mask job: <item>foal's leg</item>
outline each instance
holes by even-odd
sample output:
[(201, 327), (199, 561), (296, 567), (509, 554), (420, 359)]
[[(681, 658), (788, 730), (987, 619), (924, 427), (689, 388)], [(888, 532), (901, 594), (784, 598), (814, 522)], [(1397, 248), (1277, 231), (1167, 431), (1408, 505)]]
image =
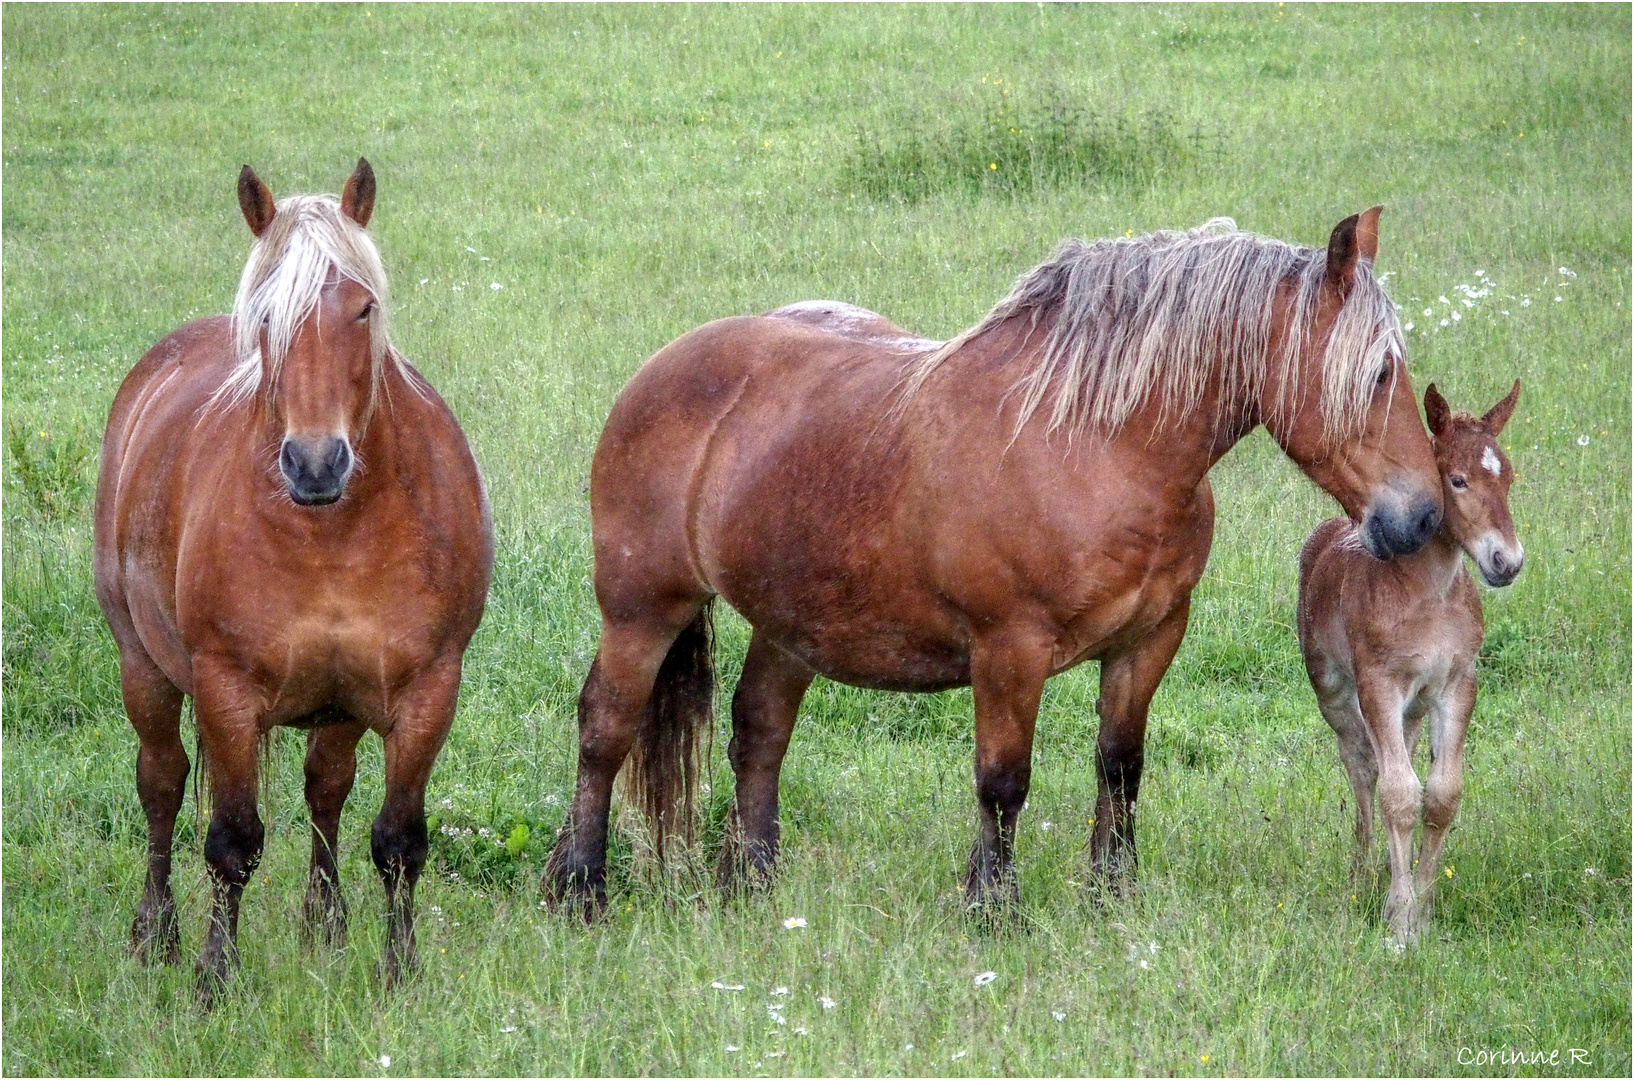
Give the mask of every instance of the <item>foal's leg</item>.
[(384, 886), (387, 905), (387, 941), (381, 980), (389, 987), (417, 966), (414, 929), (413, 893), (429, 849), (424, 807), (425, 791), (434, 762), (452, 724), (460, 685), (461, 661), (459, 654), (425, 669), (392, 706), (390, 728), (384, 735), (385, 799), (371, 830), (371, 854)]
[(1419, 925), (1424, 925), (1431, 909), (1442, 847), (1459, 807), (1463, 792), (1463, 756), (1465, 737), (1475, 701), (1476, 683), (1472, 668), (1455, 682), (1430, 710), (1430, 748), (1432, 763), (1424, 792), (1423, 819), (1424, 828), (1416, 877)]
[(811, 667), (782, 650), (758, 631), (752, 635), (732, 705), (733, 736), (727, 752), (736, 778), (736, 797), (721, 854), (719, 877), (722, 888), (731, 889), (747, 880), (750, 885), (768, 885), (776, 863), (780, 834), (778, 818), (778, 782), (781, 766), (796, 720), (799, 703), (815, 675)]
[(208, 774), (213, 807), (205, 845), (205, 858), (212, 884), (212, 911), (205, 942), (195, 967), (201, 1004), (210, 1009), (229, 972), (238, 965), (237, 926), (242, 892), (260, 861), (265, 832), (256, 807), (261, 708), (257, 694), (240, 673), (206, 658), (194, 658), (195, 705), (200, 738)]
[(303, 908), (309, 928), (332, 946), (344, 944), (348, 910), (339, 883), (337, 861), (338, 827), (342, 809), (354, 782), (356, 770), (356, 745), (368, 727), (364, 721), (351, 720), (315, 727), (308, 732), (305, 766), (305, 794), (311, 820), (312, 846), (308, 888)]
[(1385, 825), (1391, 880), (1384, 911), (1385, 919), (1398, 945), (1416, 941), (1415, 898), (1411, 865), (1413, 835), (1421, 816), (1422, 790), (1413, 768), (1404, 735), (1404, 699), (1399, 689), (1386, 678), (1363, 676), (1357, 689), (1374, 748), (1380, 776), (1379, 797), (1381, 816)]
[(975, 641), (970, 661), (976, 728), (975, 776), (980, 818), (978, 837), (970, 855), (964, 886), (968, 903), (973, 907), (1018, 900), (1019, 894), (1012, 859), (1016, 823), (1029, 791), (1033, 737), (1043, 684), (1048, 675), (1052, 656), (1051, 642), (1039, 635), (997, 632)]
[(1345, 693), (1342, 699), (1330, 702), (1319, 697), (1319, 705), (1325, 718), (1337, 736), (1340, 757), (1352, 787), (1355, 804), (1355, 842), (1351, 872), (1353, 882), (1361, 880), (1371, 870), (1374, 844), (1374, 808), (1378, 771), (1370, 737), (1354, 690)]
[(1189, 612), (1189, 598), (1173, 611), (1148, 637), (1131, 649), (1102, 659), (1098, 710), (1101, 722), (1097, 746), (1098, 797), (1091, 846), (1092, 869), (1099, 880), (1120, 890), (1133, 882), (1137, 863), (1134, 813), (1143, 767), (1144, 739), (1151, 698), (1184, 638)]
[(697, 614), (698, 606), (690, 606), (669, 618), (624, 622), (604, 621), (597, 654), (581, 691), (578, 707), (579, 747), (576, 787), (568, 816), (544, 871), (542, 884), (547, 900), (576, 909), (588, 919), (606, 904), (605, 853), (613, 781), (633, 745), (660, 666), (677, 636)]
[(124, 704), (131, 723), (138, 735), (137, 787), (148, 825), (147, 874), (131, 931), (131, 947), (139, 958), (174, 963), (179, 959), (179, 934), (174, 900), (169, 881), (175, 820), (184, 798), (189, 762), (179, 736), (179, 721), (183, 695), (137, 645), (121, 648), (121, 681)]

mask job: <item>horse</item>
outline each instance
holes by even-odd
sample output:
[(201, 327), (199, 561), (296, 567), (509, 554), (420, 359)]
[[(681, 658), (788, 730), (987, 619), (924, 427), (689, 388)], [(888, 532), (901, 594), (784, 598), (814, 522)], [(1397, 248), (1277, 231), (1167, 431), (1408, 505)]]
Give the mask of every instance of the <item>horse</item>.
[(212, 914), (196, 970), (201, 1001), (208, 1009), (237, 963), (237, 923), (241, 892), (259, 862), (265, 833), (256, 806), (261, 742), (277, 725), (306, 728), (305, 795), (311, 816), (311, 860), (305, 912), (309, 927), (334, 944), (344, 941), (346, 910), (336, 863), (339, 816), (355, 779), (357, 743), (371, 727), (384, 739), (386, 795), (371, 833), (371, 851), (387, 896), (388, 930), (382, 977), (389, 984), (414, 965), (413, 891), (428, 851), (423, 792), (454, 715), (465, 650), (483, 614), (494, 555), (485, 487), (463, 433), (446, 404), (390, 342), (387, 282), (376, 245), (366, 230), (377, 193), (372, 168), (361, 158), (339, 196), (293, 196), (278, 202), (247, 164), (238, 178), (240, 209), (255, 238), (231, 314), (190, 321), (155, 344), (127, 375), (112, 404), (102, 450), (95, 505), (94, 570), (97, 598), (118, 645), (123, 705), (138, 736), (137, 787), (148, 825), (147, 877), (129, 938), (138, 957), (176, 962), (180, 935), (169, 881), (173, 832), (190, 766), (178, 732), (184, 695), (194, 701), (201, 772), (207, 773), (211, 810), (204, 852), (213, 891)]
[(864, 688), (924, 692), (973, 687), (979, 829), (962, 883), (973, 908), (1018, 898), (1011, 848), (1029, 786), (1034, 728), (1045, 679), (1091, 658), (1100, 660), (1098, 799), (1090, 852), (1097, 881), (1122, 888), (1135, 877), (1134, 813), (1149, 704), (1185, 633), (1190, 595), (1204, 569), (1214, 526), (1208, 468), (1260, 423), (1299, 467), (1361, 522), (1361, 541), (1381, 559), (1417, 550), (1438, 527), (1443, 505), (1433, 454), (1412, 398), (1396, 311), (1373, 274), (1380, 207), (1343, 219), (1320, 250), (1257, 236), (1218, 218), (1197, 229), (1060, 245), (975, 326), (946, 343), (919, 338), (875, 313), (837, 302), (807, 302), (696, 327), (651, 356), (618, 395), (593, 457), (589, 490), (600, 641), (579, 698), (577, 775), (573, 798), (541, 882), (548, 900), (589, 917), (606, 905), (605, 848), (613, 781), (628, 757), (625, 796), (644, 812), (659, 859), (669, 843), (691, 844), (701, 735), (712, 726), (711, 602), (722, 597), (753, 626), (732, 708), (728, 757), (737, 782), (718, 865), (723, 888), (762, 887), (774, 874), (778, 845), (778, 776), (802, 696), (816, 674)]
[[(1484, 634), (1481, 598), (1461, 558), (1467, 552), (1490, 587), (1506, 587), (1524, 567), (1524, 549), (1516, 538), (1507, 498), (1515, 473), (1496, 440), (1515, 409), (1521, 387), (1518, 379), (1507, 396), (1481, 417), (1452, 411), (1433, 383), (1426, 389), (1424, 407), (1442, 481), (1445, 511), (1439, 531), (1420, 551), (1383, 563), (1366, 555), (1353, 522), (1342, 518), (1325, 521), (1312, 532), (1300, 554), (1298, 632), (1304, 662), (1322, 714), (1337, 737), (1340, 757), (1353, 789), (1356, 813), (1354, 877), (1363, 874), (1372, 857), (1375, 790), (1386, 829), (1390, 880), (1383, 916), (1397, 945), (1413, 943), (1428, 918), (1441, 850), (1463, 796), (1463, 745), (1476, 698), (1476, 662)], [(1428, 716), (1431, 763), (1427, 785), (1420, 786), (1411, 759)], [(1415, 878), (1411, 862), (1413, 833), (1422, 817), (1423, 835)]]

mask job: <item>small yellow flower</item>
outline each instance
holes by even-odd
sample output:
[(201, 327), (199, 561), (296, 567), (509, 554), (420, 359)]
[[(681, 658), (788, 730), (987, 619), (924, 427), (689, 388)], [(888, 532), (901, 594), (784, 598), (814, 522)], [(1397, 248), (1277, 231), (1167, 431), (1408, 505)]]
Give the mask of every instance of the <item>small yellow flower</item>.
[(989, 168), (991, 170), (996, 170), (998, 167), (996, 162), (992, 162), (994, 163), (990, 163)]
[(1445, 878), (1451, 879), (1454, 875), (1454, 868), (1451, 866), (1447, 866), (1443, 871)]
[(1210, 1060), (1211, 1056), (1208, 1054), (1204, 1054), (1200, 1056), (1200, 1063), (1207, 1064)]
[(1282, 902), (1278, 902), (1276, 906), (1279, 910), (1283, 908), (1283, 904)]

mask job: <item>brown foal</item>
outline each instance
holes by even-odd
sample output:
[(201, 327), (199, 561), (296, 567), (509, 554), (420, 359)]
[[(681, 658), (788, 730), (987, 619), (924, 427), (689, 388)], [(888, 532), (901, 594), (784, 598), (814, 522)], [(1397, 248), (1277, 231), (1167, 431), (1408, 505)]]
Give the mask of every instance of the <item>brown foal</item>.
[(820, 301), (708, 323), (654, 354), (619, 394), (593, 458), (590, 491), (601, 642), (580, 696), (578, 776), (571, 809), (543, 878), (546, 894), (588, 912), (605, 903), (605, 851), (612, 787), (628, 756), (636, 797), (658, 835), (689, 835), (697, 737), (712, 722), (708, 605), (721, 596), (754, 627), (732, 710), (730, 759), (738, 785), (720, 862), (723, 884), (766, 880), (778, 848), (778, 776), (803, 694), (817, 674), (858, 686), (913, 691), (973, 686), (979, 831), (964, 882), (973, 903), (1014, 897), (1013, 838), (1029, 785), (1034, 726), (1045, 679), (1089, 659), (1101, 660), (1099, 794), (1090, 853), (1099, 875), (1121, 884), (1135, 873), (1134, 815), (1149, 702), (1185, 634), (1190, 594), (1204, 570), (1214, 526), (1208, 468), (1262, 422), (1293, 460), (1365, 525), (1363, 540), (1381, 556), (1417, 550), (1438, 526), (1442, 500), (1430, 446), (1409, 389), (1394, 310), (1374, 276), (1377, 208), (1341, 221), (1322, 250), (1243, 233), (1224, 218), (1194, 231), (1065, 244), (974, 328), (947, 344), (923, 339), (853, 305)]
[(208, 1007), (235, 962), (240, 895), (261, 856), (264, 831), (256, 806), (260, 740), (277, 724), (307, 728), (306, 793), (313, 830), (306, 916), (333, 940), (344, 934), (345, 910), (335, 859), (339, 816), (355, 777), (357, 742), (370, 727), (385, 739), (386, 796), (370, 842), (388, 903), (387, 981), (414, 962), (413, 889), (427, 852), (424, 787), (454, 715), (464, 650), (481, 618), (492, 564), (491, 525), (483, 485), (466, 441), (447, 406), (391, 345), (385, 327), (386, 280), (367, 225), (376, 195), (372, 170), (361, 160), (340, 198), (298, 195), (279, 203), (246, 165), (239, 182), (240, 207), (256, 239), (232, 315), (197, 320), (164, 337), (130, 372), (113, 402), (103, 446), (96, 501), (94, 566), (97, 595), (119, 648), (124, 704), (140, 740), (136, 781), (149, 829), (148, 873), (130, 937), (139, 955), (174, 962), (180, 938), (169, 880), (173, 831), (190, 767), (178, 730), (184, 694), (194, 699), (200, 750), (213, 804), (204, 853), (214, 890), (213, 914), (197, 966), (201, 997)]
[[(1440, 530), (1420, 551), (1381, 562), (1361, 549), (1355, 523), (1342, 517), (1325, 521), (1311, 534), (1301, 554), (1298, 629), (1303, 657), (1323, 715), (1338, 737), (1340, 755), (1354, 791), (1356, 814), (1356, 870), (1361, 873), (1371, 864), (1375, 787), (1386, 831), (1391, 881), (1383, 916), (1399, 945), (1414, 941), (1428, 917), (1441, 849), (1461, 801), (1464, 740), (1476, 698), (1476, 659), (1484, 637), (1480, 595), (1462, 561), (1467, 552), (1489, 586), (1508, 586), (1522, 570), (1523, 550), (1515, 535), (1507, 499), (1514, 473), (1496, 440), (1519, 400), (1518, 379), (1509, 394), (1482, 417), (1452, 412), (1432, 383), (1423, 402), (1442, 480), (1445, 511)], [(1427, 717), (1431, 763), (1428, 781), (1422, 788), (1410, 760)], [(1416, 876), (1411, 863), (1413, 833), (1421, 818), (1424, 825)]]

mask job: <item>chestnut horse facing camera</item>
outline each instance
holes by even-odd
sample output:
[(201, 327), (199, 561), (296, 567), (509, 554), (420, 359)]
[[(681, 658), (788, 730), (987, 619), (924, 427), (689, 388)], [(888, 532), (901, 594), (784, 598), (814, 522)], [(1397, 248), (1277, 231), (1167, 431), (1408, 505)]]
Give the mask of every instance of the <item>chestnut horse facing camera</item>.
[[(1482, 417), (1453, 412), (1432, 383), (1423, 402), (1444, 487), (1445, 512), (1439, 532), (1418, 552), (1385, 563), (1362, 551), (1354, 522), (1333, 518), (1314, 529), (1301, 554), (1298, 629), (1302, 654), (1323, 715), (1338, 737), (1340, 756), (1353, 787), (1356, 811), (1355, 872), (1366, 871), (1372, 860), (1375, 788), (1386, 831), (1391, 882), (1383, 914), (1398, 945), (1414, 941), (1428, 916), (1441, 849), (1461, 801), (1463, 747), (1476, 696), (1475, 663), (1484, 637), (1481, 598), (1462, 561), (1466, 552), (1490, 586), (1507, 587), (1521, 571), (1525, 552), (1516, 538), (1507, 498), (1515, 473), (1496, 441), (1519, 401), (1519, 379), (1508, 395)], [(1427, 785), (1419, 785), (1411, 756), (1428, 717), (1431, 766)], [(1422, 816), (1424, 830), (1415, 879), (1411, 861), (1413, 833)]]
[(388, 903), (387, 981), (414, 961), (412, 894), (427, 848), (423, 791), (454, 714), (464, 651), (483, 614), (493, 555), (489, 507), (476, 463), (449, 408), (391, 344), (386, 328), (386, 279), (367, 225), (376, 195), (372, 169), (361, 159), (341, 198), (296, 195), (278, 204), (247, 165), (239, 178), (240, 209), (256, 237), (231, 316), (203, 318), (175, 330), (139, 360), (114, 399), (103, 445), (95, 509), (95, 576), (98, 599), (118, 644), (124, 705), (140, 740), (136, 782), (149, 827), (148, 875), (131, 934), (138, 953), (173, 961), (179, 953), (178, 925), (169, 880), (173, 828), (190, 768), (178, 731), (183, 695), (194, 700), (200, 751), (213, 804), (205, 851), (215, 899), (197, 973), (207, 1006), (237, 959), (236, 932), (241, 892), (262, 855), (263, 827), (256, 808), (259, 742), (276, 724), (307, 728), (306, 797), (313, 821), (307, 916), (331, 939), (344, 933), (345, 910), (335, 860), (339, 816), (355, 778), (355, 746), (369, 727), (384, 737), (386, 796), (370, 842)]
[(1194, 230), (1063, 245), (973, 329), (946, 344), (917, 338), (870, 311), (818, 301), (703, 325), (657, 352), (619, 394), (592, 462), (591, 507), (601, 641), (580, 697), (578, 779), (569, 815), (545, 873), (546, 894), (586, 912), (605, 902), (605, 846), (613, 778), (631, 757), (627, 786), (655, 830), (655, 846), (690, 835), (699, 735), (711, 722), (710, 601), (721, 596), (754, 627), (732, 708), (735, 796), (720, 867), (723, 885), (762, 881), (773, 871), (778, 843), (778, 776), (802, 696), (816, 674), (863, 687), (927, 692), (969, 684), (974, 694), (979, 831), (964, 884), (973, 904), (1015, 896), (1011, 846), (1029, 784), (1034, 726), (1045, 679), (1089, 659), (1101, 660), (1099, 792), (1091, 849), (1097, 875), (1121, 886), (1135, 873), (1134, 811), (1149, 703), (1185, 632), (1190, 595), (1205, 567), (1214, 523), (1208, 468), (1258, 424), (1362, 525), (1361, 539), (1379, 558), (1417, 550), (1439, 527), (1443, 500), (1430, 442), (1415, 410), (1394, 309), (1373, 274), (1379, 207), (1340, 222), (1323, 251), (1240, 232), (1224, 218)]

